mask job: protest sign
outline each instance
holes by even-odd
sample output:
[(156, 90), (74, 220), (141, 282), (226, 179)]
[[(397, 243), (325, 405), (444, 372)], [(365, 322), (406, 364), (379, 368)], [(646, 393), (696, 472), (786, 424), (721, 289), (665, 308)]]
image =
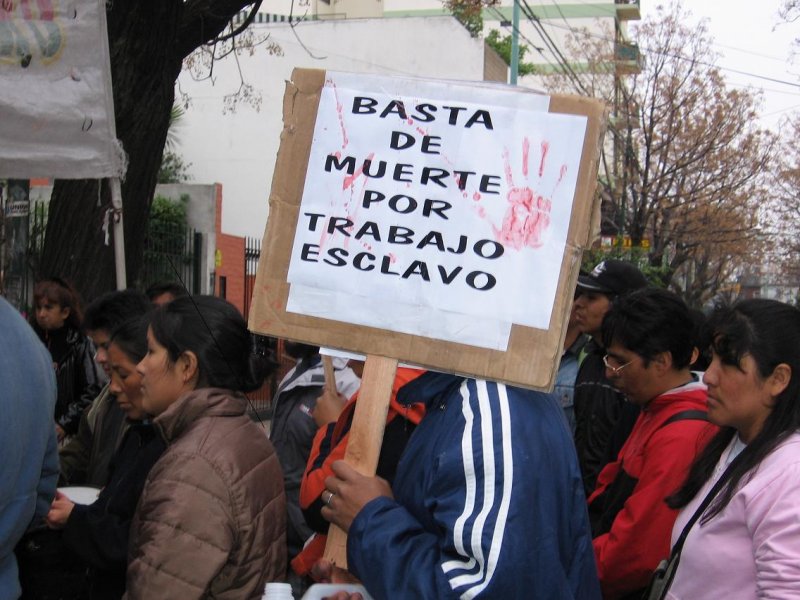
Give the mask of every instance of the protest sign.
[(35, 177), (87, 178), (118, 177), (124, 174), (124, 160), (122, 150), (116, 139), (106, 23), (105, 2), (101, 0), (76, 0), (72, 2), (58, 2), (54, 0), (10, 0), (0, 3), (0, 156), (0, 177), (28, 178)]
[(587, 242), (596, 208), (593, 191), (604, 107), (597, 101), (571, 97), (552, 97), (511, 87), (339, 73), (297, 69), (288, 85), (284, 103), (284, 128), (270, 200), (270, 215), (257, 277), (249, 327), (261, 333), (391, 358), (442, 370), (544, 389), (552, 385), (581, 252)]
[[(249, 327), (256, 332), (367, 354), (361, 393), (353, 417), (345, 460), (366, 476), (375, 473), (397, 359), (435, 369), (545, 389), (552, 385), (561, 351), (564, 328), (580, 260), (597, 207), (593, 194), (604, 107), (587, 99), (545, 96), (507, 87), (315, 71), (297, 69), (287, 87), (284, 102), (284, 127), (270, 199), (270, 214), (254, 291)], [(332, 525), (325, 556), (339, 566), (346, 567), (345, 534)]]

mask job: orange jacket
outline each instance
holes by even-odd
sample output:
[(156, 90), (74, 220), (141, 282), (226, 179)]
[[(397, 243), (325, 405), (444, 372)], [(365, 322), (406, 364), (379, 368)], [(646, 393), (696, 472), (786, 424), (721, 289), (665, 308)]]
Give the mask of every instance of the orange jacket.
[[(325, 488), (325, 479), (333, 474), (332, 467), (333, 462), (343, 459), (346, 451), (350, 428), (358, 395), (358, 391), (346, 404), (336, 422), (320, 428), (315, 436), (300, 489), (300, 507), (306, 511), (319, 501), (321, 495)], [(425, 407), (423, 403), (404, 405), (399, 404), (396, 399), (397, 393), (402, 387), (426, 371), (401, 366), (397, 371), (393, 386), (387, 418), (387, 425), (398, 416), (414, 425), (418, 425), (425, 413)], [(317, 534), (291, 562), (292, 569), (300, 575), (307, 575), (314, 564), (323, 556), (327, 536)], [(388, 448), (386, 439), (381, 450), (382, 459), (388, 454), (399, 458), (403, 448)], [(393, 473), (397, 463), (390, 465), (390, 472)], [(378, 474), (381, 475), (380, 464)]]

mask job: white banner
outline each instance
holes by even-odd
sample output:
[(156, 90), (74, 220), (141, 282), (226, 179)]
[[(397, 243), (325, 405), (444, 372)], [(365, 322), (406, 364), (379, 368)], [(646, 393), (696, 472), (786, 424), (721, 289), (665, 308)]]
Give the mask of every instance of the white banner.
[(37, 177), (64, 178), (87, 178), (118, 177), (124, 174), (124, 156), (116, 138), (104, 0), (1, 0), (0, 5), (0, 177), (26, 178)]
[(548, 113), (549, 97), (504, 88), (329, 72), (322, 92), (288, 275), (291, 288), (287, 311), (499, 349), (505, 349), (512, 323), (547, 329), (556, 292), (571, 213), (587, 120), (584, 116)]

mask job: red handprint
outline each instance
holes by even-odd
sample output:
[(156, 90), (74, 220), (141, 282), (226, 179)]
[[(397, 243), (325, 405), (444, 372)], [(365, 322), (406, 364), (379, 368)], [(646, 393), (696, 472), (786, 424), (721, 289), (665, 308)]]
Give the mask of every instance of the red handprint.
[[(527, 247), (536, 248), (542, 245), (542, 237), (550, 224), (551, 198), (531, 187), (517, 187), (514, 183), (508, 150), (504, 154), (506, 181), (510, 188), (507, 195), (508, 205), (501, 229), (493, 226), (495, 235), (498, 241), (517, 250)], [(527, 137), (523, 140), (522, 165), (522, 172), (527, 183), (529, 167), (530, 142)], [(540, 154), (538, 178), (541, 183), (544, 172), (549, 146), (548, 142), (542, 141), (540, 145)], [(559, 182), (563, 176), (563, 166)]]

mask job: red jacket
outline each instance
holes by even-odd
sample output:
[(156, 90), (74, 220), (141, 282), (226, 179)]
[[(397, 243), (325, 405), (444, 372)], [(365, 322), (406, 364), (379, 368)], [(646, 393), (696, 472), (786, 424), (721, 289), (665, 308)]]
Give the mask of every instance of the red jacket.
[[(325, 489), (325, 479), (333, 474), (332, 467), (333, 462), (343, 459), (346, 451), (350, 427), (358, 397), (358, 391), (346, 404), (335, 424), (321, 427), (315, 436), (300, 490), (300, 505), (302, 509), (307, 509), (318, 500)], [(387, 425), (398, 415), (417, 426), (426, 412), (424, 403), (417, 403), (406, 406), (398, 404), (396, 396), (399, 389), (425, 372), (419, 369), (401, 367), (397, 369), (387, 416)], [(314, 564), (323, 556), (326, 540), (326, 535), (316, 535), (291, 562), (293, 570), (301, 575), (306, 575)]]
[(694, 459), (717, 431), (717, 427), (703, 420), (682, 420), (669, 423), (664, 423), (678, 413), (689, 410), (707, 410), (706, 388), (701, 382), (692, 382), (658, 396), (644, 408), (616, 461), (607, 465), (600, 473), (596, 488), (589, 498), (590, 512), (598, 507), (591, 505), (596, 501), (602, 503), (604, 494), (619, 475), (634, 479), (635, 486), (612, 522), (609, 531), (594, 538), (593, 544), (604, 599), (617, 598), (645, 587), (658, 563), (669, 555), (671, 531), (678, 512), (667, 507), (664, 500), (682, 484)]

